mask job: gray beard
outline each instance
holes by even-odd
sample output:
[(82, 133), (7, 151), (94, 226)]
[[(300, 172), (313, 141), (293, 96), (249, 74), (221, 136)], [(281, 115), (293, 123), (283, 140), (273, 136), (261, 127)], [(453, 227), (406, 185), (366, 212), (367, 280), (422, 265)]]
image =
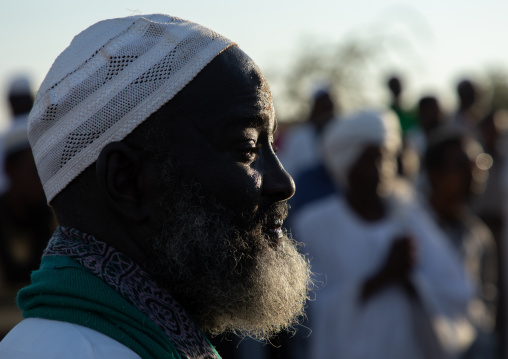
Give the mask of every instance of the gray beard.
[[(285, 233), (281, 239), (271, 239), (261, 229), (266, 218), (285, 218), (287, 214), (287, 204), (272, 204), (264, 212), (254, 215), (226, 209), (210, 197), (203, 197), (199, 184), (182, 181), (176, 189), (174, 184), (164, 192), (160, 201), (164, 216), (160, 227), (153, 239), (154, 247), (146, 265), (163, 286), (167, 288), (194, 319), (202, 329), (213, 335), (229, 332), (258, 339), (265, 339), (282, 330), (294, 330), (304, 315), (304, 308), (312, 286), (310, 266), (305, 257), (298, 252), (298, 244)], [(166, 174), (170, 167), (166, 164)]]

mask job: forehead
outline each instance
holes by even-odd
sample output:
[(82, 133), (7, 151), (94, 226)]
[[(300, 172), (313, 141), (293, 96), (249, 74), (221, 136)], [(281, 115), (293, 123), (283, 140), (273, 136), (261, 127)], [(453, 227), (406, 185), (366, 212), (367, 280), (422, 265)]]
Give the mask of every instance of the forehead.
[(215, 89), (215, 93), (208, 98), (208, 104), (205, 104), (203, 111), (199, 111), (200, 116), (194, 116), (193, 122), (199, 129), (213, 133), (217, 132), (232, 131), (240, 130), (246, 127), (265, 129), (271, 132), (275, 130), (276, 124), (271, 93), (268, 85), (264, 77), (252, 60), (240, 63), (234, 70), (225, 75), (222, 85)]
[[(207, 138), (217, 142), (227, 133), (243, 131), (248, 127), (263, 130), (272, 135), (276, 125), (270, 89), (263, 75), (251, 59), (237, 47), (231, 47), (219, 55), (209, 64), (171, 101), (167, 105), (162, 116), (170, 121), (162, 122), (162, 126), (167, 126), (175, 145), (181, 145), (185, 143), (195, 143)], [(200, 132), (200, 137), (194, 137)], [(190, 136), (183, 136), (184, 132)]]

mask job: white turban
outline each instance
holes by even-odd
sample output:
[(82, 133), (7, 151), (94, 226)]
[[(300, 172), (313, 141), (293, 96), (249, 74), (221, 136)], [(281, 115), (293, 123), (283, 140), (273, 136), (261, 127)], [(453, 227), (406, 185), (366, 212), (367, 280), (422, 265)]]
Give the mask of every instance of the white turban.
[(38, 171), (48, 202), (90, 165), (95, 162), (100, 152), (108, 143), (121, 140), (177, 94), (183, 88), (211, 61), (219, 54), (234, 43), (209, 29), (189, 21), (162, 14), (152, 14), (105, 20), (91, 26), (76, 36), (68, 47), (55, 61), (38, 91), (33, 108), (29, 116), (28, 133)]
[(377, 145), (383, 147), (390, 153), (395, 155), (401, 149), (401, 130), (399, 122), (395, 114), (390, 111), (361, 111), (349, 116), (334, 120), (330, 125), (326, 127), (322, 142), (324, 162), (327, 168), (332, 175), (335, 181), (345, 188), (348, 186), (347, 179), (352, 166), (362, 153), (365, 148), (372, 145)]

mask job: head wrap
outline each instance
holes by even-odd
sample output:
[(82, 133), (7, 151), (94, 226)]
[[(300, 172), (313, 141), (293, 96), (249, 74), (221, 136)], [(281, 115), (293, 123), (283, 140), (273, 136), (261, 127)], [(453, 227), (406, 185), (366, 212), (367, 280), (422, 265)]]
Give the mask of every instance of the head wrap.
[(399, 122), (395, 114), (390, 111), (361, 111), (347, 117), (336, 119), (325, 129), (322, 145), (324, 161), (327, 168), (335, 180), (342, 186), (346, 188), (348, 187), (347, 179), (351, 168), (367, 146), (374, 145), (382, 146), (390, 153), (394, 154), (400, 149), (401, 143), (401, 130)]
[(29, 117), (28, 135), (38, 170), (48, 202), (84, 170), (95, 161), (106, 144), (123, 139), (141, 123), (177, 94), (185, 86), (214, 58), (233, 43), (220, 35), (200, 25), (168, 15), (154, 14), (106, 20), (96, 23), (76, 36), (68, 47), (55, 61), (38, 91), (34, 106)]

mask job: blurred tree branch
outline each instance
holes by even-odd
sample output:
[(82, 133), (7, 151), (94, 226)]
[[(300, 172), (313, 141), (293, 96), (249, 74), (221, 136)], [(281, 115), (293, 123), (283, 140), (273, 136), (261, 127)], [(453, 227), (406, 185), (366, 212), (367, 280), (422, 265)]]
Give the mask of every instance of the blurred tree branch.
[(403, 39), (388, 37), (382, 34), (372, 36), (351, 38), (346, 41), (337, 43), (326, 42), (311, 36), (304, 37), (299, 43), (300, 47), (295, 52), (292, 61), (282, 69), (272, 69), (267, 71), (267, 76), (273, 88), (278, 117), (281, 121), (294, 122), (303, 121), (307, 116), (313, 89), (326, 86), (330, 88), (335, 96), (339, 110), (351, 111), (367, 105), (372, 105), (373, 92), (380, 87), (378, 83), (383, 64), (387, 62), (387, 51), (392, 50), (408, 50), (408, 43)]

